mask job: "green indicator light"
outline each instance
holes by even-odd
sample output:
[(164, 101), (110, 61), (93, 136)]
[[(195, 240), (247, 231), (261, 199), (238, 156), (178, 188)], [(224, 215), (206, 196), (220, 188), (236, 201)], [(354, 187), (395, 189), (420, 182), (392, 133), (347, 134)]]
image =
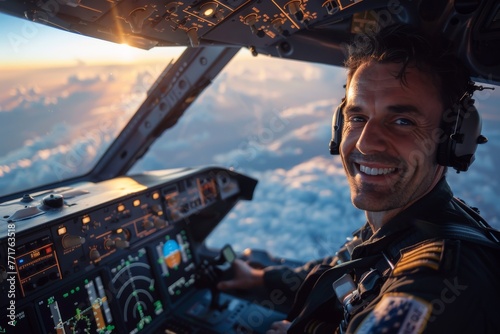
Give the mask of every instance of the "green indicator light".
[(64, 293), (63, 296), (65, 298), (66, 298), (70, 295), (68, 293)]
[(72, 288), (70, 291), (71, 294), (74, 294), (75, 292), (74, 288), (73, 290)]
[(80, 287), (76, 287), (75, 289), (76, 291), (80, 291)]

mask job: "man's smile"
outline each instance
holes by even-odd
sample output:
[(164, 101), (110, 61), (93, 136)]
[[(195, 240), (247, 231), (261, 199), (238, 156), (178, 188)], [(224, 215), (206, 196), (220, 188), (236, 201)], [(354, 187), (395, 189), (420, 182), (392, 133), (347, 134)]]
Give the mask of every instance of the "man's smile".
[(359, 164), (358, 163), (358, 168), (360, 172), (369, 175), (374, 175), (372, 176), (381, 175), (386, 175), (392, 173), (393, 173), (398, 169), (393, 167), (391, 168), (382, 168), (370, 167)]

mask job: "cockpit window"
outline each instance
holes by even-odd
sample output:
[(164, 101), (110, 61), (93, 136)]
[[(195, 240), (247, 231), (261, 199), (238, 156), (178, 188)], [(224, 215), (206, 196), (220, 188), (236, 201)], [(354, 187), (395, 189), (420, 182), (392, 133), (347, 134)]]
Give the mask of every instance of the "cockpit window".
[[(176, 125), (158, 138), (144, 157), (133, 168), (129, 173), (137, 173), (148, 170), (178, 167), (214, 165), (235, 169), (259, 180), (252, 202), (240, 202), (216, 229), (206, 241), (208, 245), (218, 248), (229, 242), (238, 252), (247, 247), (267, 250), (279, 256), (305, 260), (331, 254), (364, 219), (364, 213), (354, 208), (350, 201), (349, 189), (340, 159), (329, 155), (328, 144), (331, 137), (331, 114), (344, 95), (345, 70), (338, 67), (258, 56), (253, 58), (247, 50), (241, 50), (190, 107)], [(500, 121), (496, 107), (500, 98), (500, 90), (475, 92), (476, 105), (483, 118), (483, 134), (491, 140), (478, 148), (475, 162), (466, 174), (456, 174), (452, 168), (448, 172), (448, 178), (455, 195), (480, 208), (488, 222), (495, 226), (500, 226), (500, 210), (497, 204), (500, 186), (495, 170), (500, 158), (495, 152), (499, 151), (500, 134), (498, 130)]]
[(147, 90), (170, 61), (178, 56), (184, 48), (160, 48), (146, 51), (61, 31), (1, 14), (0, 54), (0, 122), (2, 130), (0, 134), (0, 196), (77, 177), (88, 173), (129, 120), (146, 97)]

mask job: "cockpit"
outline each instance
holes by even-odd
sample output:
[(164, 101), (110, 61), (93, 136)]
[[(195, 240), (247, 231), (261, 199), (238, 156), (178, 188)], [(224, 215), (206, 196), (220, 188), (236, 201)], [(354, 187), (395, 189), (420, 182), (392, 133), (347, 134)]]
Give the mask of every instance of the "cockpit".
[[(265, 333), (273, 321), (284, 319), (292, 302), (278, 291), (219, 292), (215, 283), (231, 274), (231, 262), (240, 257), (256, 266), (281, 265), (297, 266), (308, 260), (333, 253), (364, 219), (364, 213), (351, 207), (341, 160), (328, 154), (332, 112), (344, 97), (345, 71), (342, 67), (346, 44), (361, 32), (392, 22), (415, 23), (442, 37), (469, 65), (477, 82), (489, 87), (500, 84), (500, 5), (494, 1), (303, 1), (124, 1), (50, 0), (0, 3), (3, 58), (0, 99), (0, 294), (0, 332), (15, 333)], [(479, 148), (473, 169), (464, 176), (450, 171), (448, 177), (458, 196), (479, 207), (491, 225), (500, 228), (499, 183), (496, 173), (500, 141), (498, 107), (500, 90), (476, 92), (474, 96), (489, 143)]]

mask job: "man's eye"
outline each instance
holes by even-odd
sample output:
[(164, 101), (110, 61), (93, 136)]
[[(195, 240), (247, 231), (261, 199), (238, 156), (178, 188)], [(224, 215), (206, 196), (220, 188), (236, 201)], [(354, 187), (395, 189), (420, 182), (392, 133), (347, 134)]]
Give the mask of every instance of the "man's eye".
[(349, 121), (352, 122), (365, 122), (365, 118), (360, 116), (353, 116), (349, 118)]
[(408, 126), (416, 124), (412, 121), (407, 119), (402, 118), (395, 120), (395, 124), (399, 125), (403, 125)]

